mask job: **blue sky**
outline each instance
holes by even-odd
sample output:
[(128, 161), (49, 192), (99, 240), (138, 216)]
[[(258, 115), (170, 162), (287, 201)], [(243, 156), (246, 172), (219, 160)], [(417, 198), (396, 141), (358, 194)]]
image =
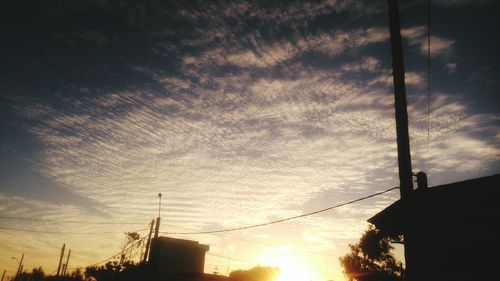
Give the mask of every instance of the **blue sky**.
[[(13, 271), (16, 262), (8, 258), (25, 252), (27, 262), (52, 270), (56, 266), (58, 249), (65, 241), (73, 250), (74, 265), (88, 265), (117, 253), (124, 238), (123, 232), (138, 229), (145, 233), (150, 220), (157, 215), (157, 192), (164, 193), (162, 231), (205, 230), (242, 226), (296, 215), (337, 204), (398, 185), (391, 66), (385, 1), (331, 1), (249, 2), (137, 3), (126, 1), (72, 1), (47, 4), (42, 1), (35, 5), (11, 4), (2, 24), (1, 106), (0, 215), (65, 221), (78, 220), (87, 224), (34, 222), (0, 219), (1, 227), (62, 232), (115, 232), (101, 235), (58, 235), (0, 230), (1, 266)], [(433, 1), (431, 12), (431, 76), (430, 115), (427, 114), (427, 10), (425, 1), (403, 1), (401, 12), (406, 65), (410, 135), (414, 171), (426, 170), (431, 186), (500, 172), (498, 51), (499, 5), (496, 1)], [(313, 217), (274, 226), (222, 236), (175, 236), (211, 244), (211, 252), (233, 258), (232, 270), (269, 262), (269, 255), (290, 254), (309, 257), (321, 277), (342, 279), (338, 259), (366, 228), (366, 219), (398, 199), (398, 191)], [(228, 267), (228, 259), (209, 256), (207, 269)], [(95, 225), (99, 222), (138, 222), (138, 225)]]

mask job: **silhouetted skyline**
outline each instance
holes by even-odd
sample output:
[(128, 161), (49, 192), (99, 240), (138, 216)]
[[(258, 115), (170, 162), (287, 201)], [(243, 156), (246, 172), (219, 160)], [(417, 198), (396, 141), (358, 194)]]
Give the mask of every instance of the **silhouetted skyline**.
[[(5, 6), (1, 20), (0, 108), (1, 119), (0, 186), (0, 216), (34, 218), (30, 220), (0, 219), (0, 236), (0, 269), (16, 270), (15, 259), (25, 252), (28, 268), (40, 265), (49, 272), (56, 269), (61, 244), (71, 245), (73, 265), (86, 266), (110, 257), (120, 249), (128, 231), (149, 232), (149, 222), (158, 215), (158, 192), (162, 192), (162, 232), (205, 231), (256, 224), (301, 214), (359, 198), (398, 185), (390, 52), (385, 1), (292, 1), (288, 3), (246, 2), (141, 3), (125, 0), (116, 3), (98, 0), (89, 2), (64, 1), (60, 3), (16, 3)], [(431, 7), (431, 84), (429, 146), (427, 124), (427, 2), (414, 0), (401, 4), (402, 35), (404, 41), (413, 171), (425, 170), (431, 186), (500, 172), (499, 97), (499, 3), (495, 1), (434, 1)], [(314, 274), (313, 280), (343, 279), (338, 260), (360, 236), (369, 218), (399, 198), (398, 191), (311, 217), (253, 230), (218, 235), (176, 235), (210, 245), (213, 255), (207, 255), (206, 271), (250, 268), (256, 265), (278, 266), (279, 257), (292, 257), (290, 263), (305, 263)]]

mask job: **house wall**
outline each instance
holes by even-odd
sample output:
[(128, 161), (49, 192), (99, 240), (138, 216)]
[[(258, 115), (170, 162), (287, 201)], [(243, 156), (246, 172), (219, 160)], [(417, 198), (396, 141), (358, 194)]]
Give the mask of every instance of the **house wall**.
[(500, 214), (499, 207), (488, 200), (462, 200), (448, 201), (444, 200), (433, 202), (431, 197), (425, 202), (429, 205), (421, 204), (417, 206), (418, 210), (414, 214), (411, 228), (416, 245), (414, 255), (416, 280), (500, 280), (500, 269), (497, 256), (500, 252), (500, 230), (496, 222)]
[(498, 228), (493, 221), (488, 221), (492, 217), (473, 217), (465, 218), (466, 214), (451, 216), (444, 211), (443, 215), (426, 216), (427, 221), (416, 220), (413, 230), (414, 238), (416, 245), (414, 255), (416, 280), (500, 280), (500, 267), (497, 259), (500, 234)]
[(459, 182), (413, 191), (412, 195), (404, 199), (399, 200), (368, 220), (387, 236), (404, 234), (410, 237), (412, 243), (405, 246), (406, 255), (412, 263), (413, 277), (410, 281), (430, 280), (443, 281), (500, 280), (500, 264), (498, 263), (500, 251), (500, 228), (498, 224), (500, 216), (500, 174), (491, 176)]

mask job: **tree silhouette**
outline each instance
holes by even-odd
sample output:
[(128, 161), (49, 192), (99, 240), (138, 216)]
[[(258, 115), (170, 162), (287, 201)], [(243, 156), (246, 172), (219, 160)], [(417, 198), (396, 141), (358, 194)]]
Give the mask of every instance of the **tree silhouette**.
[(41, 266), (37, 268), (33, 268), (33, 269), (31, 273), (29, 273), (25, 271), (20, 273), (16, 278), (15, 278), (11, 280), (24, 281), (44, 281), (45, 279), (45, 274)]
[(84, 281), (83, 275), (80, 268), (76, 268), (75, 270), (68, 274), (64, 276), (55, 276), (53, 275), (47, 276), (41, 266), (33, 269), (31, 273), (24, 271), (19, 274), (14, 278), (10, 280), (23, 281)]
[(140, 234), (136, 232), (125, 232), (125, 240), (122, 247), (120, 256), (115, 261), (109, 261), (103, 265), (99, 266), (95, 265), (86, 267), (85, 272), (85, 277), (88, 279), (92, 278), (98, 281), (119, 281), (138, 280), (142, 279), (149, 280), (150, 272), (145, 264), (140, 262), (135, 262), (134, 257), (139, 253), (132, 251), (135, 249), (140, 250), (142, 244), (141, 244), (144, 239), (141, 239)]
[(238, 270), (231, 272), (229, 277), (231, 281), (274, 281), (278, 277), (280, 270), (279, 268), (273, 267), (262, 266), (258, 266), (248, 270)]
[(85, 277), (88, 279), (92, 278), (98, 281), (126, 281), (147, 280), (151, 280), (152, 278), (151, 272), (145, 263), (135, 263), (132, 261), (126, 261), (120, 265), (118, 261), (110, 261), (105, 264), (101, 266), (90, 266), (86, 267), (85, 272)]
[[(140, 241), (140, 236), (141, 235), (136, 232), (125, 232), (126, 238), (123, 246), (119, 264), (122, 265), (124, 262), (131, 261), (133, 257), (132, 258), (132, 253), (134, 246), (139, 249), (141, 245), (139, 239)], [(126, 252), (128, 248), (128, 253), (126, 253)]]
[(351, 252), (340, 259), (341, 264), (344, 268), (344, 273), (350, 281), (390, 281), (403, 280), (404, 274), (404, 269), (401, 262), (397, 261), (391, 251), (393, 247), (390, 243), (402, 243), (402, 237), (388, 237), (381, 235), (379, 231), (372, 226), (363, 234), (358, 243), (353, 245), (349, 245)]

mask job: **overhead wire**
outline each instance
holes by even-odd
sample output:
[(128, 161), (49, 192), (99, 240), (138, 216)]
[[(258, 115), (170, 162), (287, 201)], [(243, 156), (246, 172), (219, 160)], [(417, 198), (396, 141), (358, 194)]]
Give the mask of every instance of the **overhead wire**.
[[(283, 222), (308, 216), (324, 212), (336, 208), (351, 204), (376, 196), (383, 194), (398, 188), (397, 186), (384, 191), (373, 194), (337, 205), (331, 206), (323, 209), (300, 215), (274, 221), (258, 224), (240, 227), (231, 228), (218, 230), (206, 231), (173, 232), (160, 232), (164, 234), (176, 234), (180, 235), (189, 234), (210, 234), (242, 230), (264, 226)], [(109, 225), (132, 224), (144, 224), (144, 222), (110, 222), (98, 221), (94, 222), (90, 221), (66, 220), (47, 219), (39, 218), (4, 216), (0, 216), (0, 219), (32, 221), (41, 222), (75, 223)], [(121, 232), (71, 232), (59, 231), (39, 230), (8, 227), (0, 226), (0, 230), (5, 230), (37, 233), (60, 234), (86, 234), (90, 235), (123, 233)], [(148, 229), (139, 229), (138, 231), (143, 231)]]
[[(288, 221), (313, 215), (352, 204), (377, 196), (384, 194), (399, 188), (400, 187), (393, 187), (388, 189), (359, 198), (318, 210), (295, 216), (269, 222), (251, 225), (247, 226), (224, 229), (208, 231), (177, 232), (160, 232), (164, 234), (175, 234), (179, 235), (184, 234), (188, 234), (192, 235), (199, 234), (216, 234), (224, 232), (228, 232), (242, 230), (260, 227), (279, 223)], [(46, 231), (27, 229), (22, 229), (7, 227), (0, 227), (0, 229), (6, 230), (19, 231), (38, 233), (65, 234), (115, 234), (119, 232), (72, 232), (50, 231)], [(126, 248), (108, 258), (105, 259), (91, 265), (89, 267), (95, 266), (108, 261), (118, 256), (132, 247), (142, 242), (147, 236), (140, 239)], [(234, 258), (212, 253), (207, 253), (208, 255), (233, 260), (239, 260)], [(33, 218), (23, 218), (0, 216), (0, 218), (36, 220)], [(256, 242), (250, 240), (244, 239), (248, 242)], [(139, 231), (144, 231), (148, 229), (136, 230)], [(239, 238), (236, 240), (245, 240)]]
[[(212, 233), (208, 235), (211, 235), (223, 238), (221, 239), (235, 240), (262, 246), (269, 247), (279, 247), (284, 245), (282, 245), (274, 244), (266, 242), (250, 239), (237, 237), (224, 235), (225, 234), (216, 233)], [(322, 253), (309, 252), (308, 255), (318, 255), (328, 257), (339, 257), (336, 255), (334, 255)], [(182, 228), (182, 230), (187, 230), (194, 231), (194, 229), (190, 228)], [(212, 255), (212, 254), (213, 253), (208, 253), (206, 254)], [(217, 255), (213, 254), (215, 256)]]
[(206, 254), (208, 255), (217, 257), (229, 260), (240, 262), (246, 262), (242, 260), (237, 258), (227, 256), (218, 254), (214, 254), (214, 253), (207, 252)]
[(116, 222), (92, 221), (70, 220), (45, 219), (41, 218), (22, 217), (6, 216), (0, 216), (0, 219), (13, 220), (35, 221), (38, 222), (47, 222), (68, 223), (72, 223), (89, 224), (93, 224), (112, 225), (135, 225), (144, 224), (144, 222)]
[[(100, 264), (108, 261), (120, 255), (131, 248), (132, 247), (137, 245), (147, 238), (147, 236), (145, 236), (129, 246), (117, 253), (110, 257), (93, 264), (86, 267), (93, 267)], [(54, 274), (57, 270), (57, 269), (48, 274), (49, 275), (50, 275)], [(82, 267), (72, 267), (72, 269), (75, 269), (80, 268)]]
[(427, 2), (427, 154), (430, 155), (430, 113), (431, 93), (431, 4), (429, 0)]
[[(37, 230), (20, 228), (6, 227), (0, 226), (0, 230), (5, 230), (23, 232), (37, 233), (56, 234), (62, 234), (81, 235), (79, 234), (86, 235), (91, 235), (110, 234), (114, 234), (123, 233), (123, 231), (119, 232), (113, 231), (115, 232), (75, 232), (55, 231)], [(148, 229), (138, 229), (140, 230), (135, 230), (138, 231), (144, 231)]]
[[(269, 247), (279, 247), (283, 245), (280, 245), (251, 239), (238, 237), (230, 236), (218, 233), (212, 233), (208, 235), (211, 235), (219, 237), (223, 239), (233, 240), (240, 241), (257, 245)], [(310, 254), (314, 254), (326, 256), (333, 256), (333, 255), (318, 253), (312, 253)], [(183, 230), (187, 230), (194, 231), (196, 230), (189, 228), (183, 228)]]
[(400, 188), (398, 187), (393, 187), (386, 190), (369, 195), (356, 199), (343, 203), (335, 205), (322, 209), (316, 211), (310, 212), (303, 214), (282, 219), (272, 221), (264, 223), (255, 224), (246, 226), (238, 227), (223, 229), (207, 231), (185, 232), (161, 232), (159, 233), (174, 235), (186, 235), (191, 234), (189, 235), (202, 234), (210, 234), (228, 232), (244, 230), (249, 229), (266, 226), (279, 223), (288, 221), (313, 215), (331, 210), (337, 208), (356, 203), (367, 199), (387, 193), (391, 191)]
[(108, 258), (93, 264), (88, 266), (88, 267), (92, 267), (108, 261), (120, 255), (124, 252), (128, 250), (132, 247), (137, 245), (143, 241), (143, 240), (147, 238), (147, 236), (145, 236), (129, 246), (122, 250), (112, 256)]

